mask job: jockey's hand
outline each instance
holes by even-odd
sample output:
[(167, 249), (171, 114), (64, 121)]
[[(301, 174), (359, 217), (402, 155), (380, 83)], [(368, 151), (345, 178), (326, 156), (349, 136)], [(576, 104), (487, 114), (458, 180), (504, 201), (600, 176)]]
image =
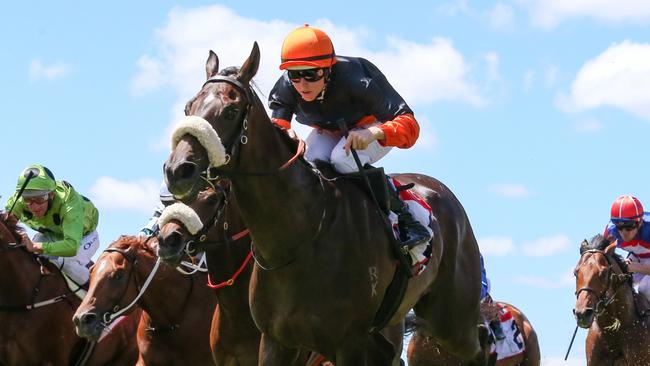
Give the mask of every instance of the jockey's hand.
[(357, 150), (363, 150), (367, 148), (369, 144), (376, 140), (380, 140), (384, 139), (384, 134), (382, 130), (377, 126), (372, 126), (372, 127), (353, 130), (348, 133), (347, 140), (343, 148), (346, 152), (346, 156), (350, 154), (350, 149), (353, 148)]
[(292, 129), (287, 129), (286, 132), (292, 140), (299, 141), (300, 139), (296, 132)]
[(25, 247), (28, 251), (36, 254), (40, 254), (43, 253), (42, 244), (37, 242), (35, 243), (30, 239), (27, 233), (23, 232), (22, 234), (21, 232), (21, 243), (25, 245)]

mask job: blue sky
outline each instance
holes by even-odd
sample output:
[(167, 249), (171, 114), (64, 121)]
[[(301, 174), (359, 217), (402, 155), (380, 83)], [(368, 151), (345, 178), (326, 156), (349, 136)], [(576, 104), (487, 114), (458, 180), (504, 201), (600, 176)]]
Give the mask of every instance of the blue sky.
[[(575, 324), (572, 317), (574, 284), (571, 270), (577, 261), (579, 241), (603, 231), (611, 203), (618, 194), (631, 193), (650, 206), (649, 174), (643, 165), (644, 137), (650, 134), (650, 4), (642, 0), (581, 0), (453, 1), (384, 3), (337, 1), (313, 4), (303, 2), (179, 1), (131, 2), (29, 1), (6, 4), (0, 14), (0, 82), (0, 101), (5, 156), (0, 182), (3, 205), (24, 165), (41, 162), (95, 201), (101, 212), (99, 232), (105, 246), (121, 234), (135, 233), (146, 221), (155, 203), (163, 163), (168, 153), (170, 128), (182, 113), (182, 106), (199, 88), (204, 78), (204, 64), (210, 48), (219, 55), (222, 66), (242, 64), (254, 41), (260, 42), (262, 59), (257, 81), (266, 96), (278, 75), (279, 49), (285, 33), (306, 22), (328, 31), (339, 54), (366, 57), (379, 66), (414, 110), (423, 130), (414, 149), (393, 152), (382, 161), (389, 172), (420, 172), (438, 178), (452, 189), (466, 208), (483, 253), (495, 298), (516, 304), (527, 314), (540, 336), (545, 365), (555, 365), (563, 357)], [(570, 365), (584, 365), (584, 331), (579, 330)]]

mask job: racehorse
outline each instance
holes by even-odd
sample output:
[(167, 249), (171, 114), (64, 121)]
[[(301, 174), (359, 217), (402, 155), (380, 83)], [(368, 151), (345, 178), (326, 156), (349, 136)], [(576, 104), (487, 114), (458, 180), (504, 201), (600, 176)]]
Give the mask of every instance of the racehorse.
[(12, 214), (0, 213), (0, 220), (0, 309), (0, 365), (123, 365), (134, 364), (137, 358), (137, 347), (135, 343), (135, 333), (138, 317), (129, 318), (95, 346), (90, 355), (84, 357), (83, 352), (88, 342), (76, 336), (71, 318), (80, 301), (76, 295), (70, 291), (58, 268), (47, 261), (25, 250), (24, 246), (19, 243), (21, 230)]
[(99, 338), (103, 330), (118, 313), (128, 313), (136, 303), (143, 311), (137, 334), (139, 353), (138, 365), (213, 365), (213, 360), (210, 342), (210, 320), (215, 312), (216, 300), (211, 290), (206, 285), (206, 276), (199, 272), (189, 275), (184, 275), (167, 266), (158, 266), (155, 250), (157, 239), (153, 237), (122, 236), (110, 245), (98, 259), (91, 271), (90, 286), (88, 293), (73, 317), (78, 334), (92, 340)]
[(581, 257), (574, 271), (576, 278), (576, 303), (574, 312), (578, 327), (589, 329), (586, 341), (586, 356), (588, 365), (650, 365), (650, 334), (649, 325), (646, 315), (640, 314), (638, 303), (647, 309), (647, 301), (633, 290), (631, 274), (627, 272), (625, 264), (621, 257), (614, 253), (616, 242), (611, 243), (609, 239), (598, 234), (589, 241), (585, 240), (581, 243), (580, 250)]
[[(521, 353), (511, 357), (501, 359), (496, 362), (496, 366), (539, 366), (541, 361), (541, 355), (537, 335), (530, 322), (521, 310), (510, 304), (502, 302), (495, 302), (499, 308), (506, 308), (513, 317), (515, 323), (523, 338), (525, 350)], [(466, 363), (446, 351), (436, 342), (434, 338), (424, 336), (417, 328), (417, 323), (408, 348), (408, 356), (409, 366), (434, 366), (438, 365), (443, 366), (465, 365)]]
[[(249, 83), (259, 67), (259, 49), (256, 42), (249, 57), (237, 72), (218, 74), (218, 57), (211, 51), (206, 64), (207, 81), (196, 96), (186, 104), (186, 122), (174, 132), (174, 148), (165, 165), (165, 178), (174, 197), (191, 202), (206, 181), (217, 176), (228, 177), (254, 244), (255, 266), (250, 286), (252, 316), (261, 332), (260, 365), (287, 365), (301, 348), (316, 351), (340, 366), (367, 365), (367, 347), (377, 336), (373, 322), (397, 267), (390, 238), (383, 229), (385, 220), (359, 185), (346, 179), (327, 180), (297, 153), (297, 144), (283, 131), (273, 125)], [(431, 224), (435, 235), (430, 262), (423, 273), (411, 279), (387, 324), (397, 324), (412, 307), (425, 326), (427, 333), (436, 337), (444, 346), (463, 359), (476, 359), (476, 364), (486, 364), (484, 348), (487, 344), (487, 330), (479, 324), (480, 267), (478, 247), (464, 209), (448, 188), (434, 178), (413, 174), (403, 174), (396, 177), (403, 184), (415, 183), (414, 190), (429, 203), (437, 220)]]
[[(160, 229), (159, 238), (159, 255), (176, 264), (180, 258), (179, 254), (187, 251), (193, 254), (199, 251), (205, 251), (210, 275), (210, 287), (214, 288), (217, 294), (220, 307), (229, 311), (221, 311), (217, 323), (213, 322), (213, 344), (215, 344), (215, 359), (218, 365), (236, 364), (241, 366), (258, 364), (258, 352), (261, 335), (252, 319), (248, 304), (248, 286), (253, 267), (250, 237), (240, 215), (236, 200), (227, 181), (218, 180), (213, 187), (200, 191), (190, 208), (192, 213), (183, 212), (171, 205), (171, 215), (166, 210), (159, 220)], [(317, 366), (324, 362), (324, 358), (304, 352), (292, 364), (303, 366)], [(384, 331), (389, 339), (395, 343), (399, 341), (396, 360), (400, 360), (402, 331), (401, 325)], [(198, 232), (192, 233), (187, 227), (202, 227)]]

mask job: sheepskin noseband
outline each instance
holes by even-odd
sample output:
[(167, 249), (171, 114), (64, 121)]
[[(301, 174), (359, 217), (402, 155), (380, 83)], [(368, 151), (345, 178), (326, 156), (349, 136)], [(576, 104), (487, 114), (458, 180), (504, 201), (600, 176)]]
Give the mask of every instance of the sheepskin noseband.
[(194, 136), (205, 149), (207, 152), (211, 167), (217, 167), (225, 164), (227, 161), (225, 149), (218, 134), (206, 120), (198, 116), (188, 116), (177, 123), (172, 135), (172, 149), (175, 148), (182, 137), (187, 134)]
[(165, 208), (158, 220), (158, 227), (163, 227), (167, 223), (174, 219), (180, 221), (193, 236), (204, 226), (199, 217), (193, 209), (183, 203), (177, 202)]

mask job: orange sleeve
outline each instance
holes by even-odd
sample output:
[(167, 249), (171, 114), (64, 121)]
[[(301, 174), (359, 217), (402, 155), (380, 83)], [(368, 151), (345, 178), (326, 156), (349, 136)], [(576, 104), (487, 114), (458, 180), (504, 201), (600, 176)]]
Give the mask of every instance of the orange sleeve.
[(272, 122), (277, 125), (285, 129), (290, 129), (291, 127), (291, 122), (284, 119), (276, 118), (271, 118)]
[(413, 146), (418, 139), (420, 130), (419, 125), (413, 114), (403, 114), (378, 126), (384, 133), (385, 139), (379, 141), (382, 146), (394, 146), (400, 148), (409, 148)]

